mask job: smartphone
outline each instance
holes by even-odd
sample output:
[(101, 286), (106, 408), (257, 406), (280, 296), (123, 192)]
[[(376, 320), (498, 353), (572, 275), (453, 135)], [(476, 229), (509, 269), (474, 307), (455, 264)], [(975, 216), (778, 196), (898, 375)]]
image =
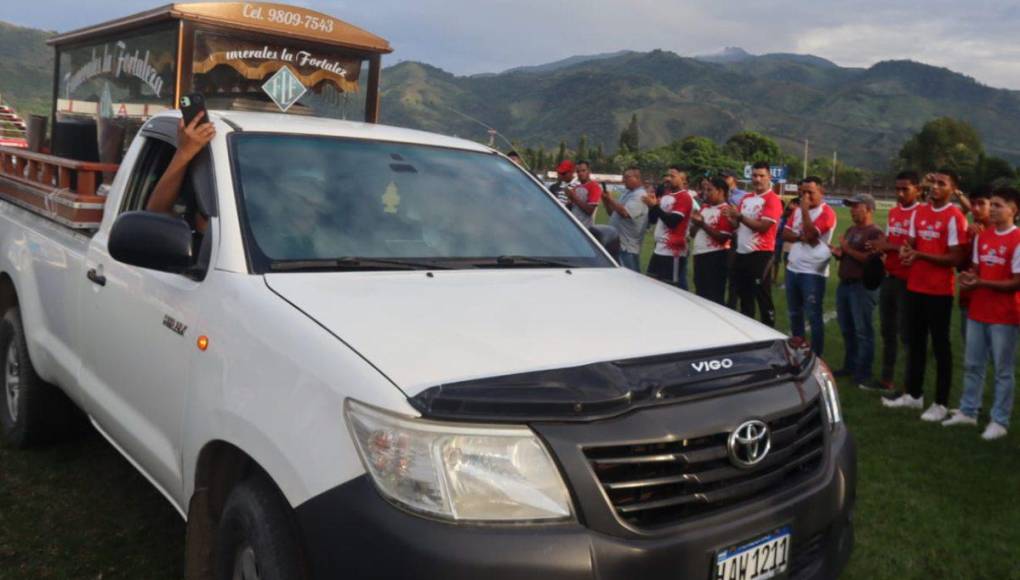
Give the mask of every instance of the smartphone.
[(208, 122), (208, 115), (205, 104), (204, 96), (199, 93), (192, 93), (181, 97), (179, 105), (182, 112), (184, 125), (189, 125), (200, 112), (206, 112), (199, 124)]

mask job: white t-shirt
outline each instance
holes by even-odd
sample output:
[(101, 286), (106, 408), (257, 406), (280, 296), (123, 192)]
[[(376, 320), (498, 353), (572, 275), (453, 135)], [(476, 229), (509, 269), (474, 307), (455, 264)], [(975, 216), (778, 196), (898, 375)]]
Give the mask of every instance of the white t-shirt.
[[(820, 275), (828, 278), (831, 253), (830, 245), (836, 226), (836, 215), (833, 209), (824, 202), (817, 207), (809, 210), (809, 214), (813, 223), (820, 234), (815, 246), (800, 241), (792, 243), (786, 268), (796, 273)], [(798, 235), (803, 234), (803, 212), (798, 208), (793, 214), (785, 228)]]

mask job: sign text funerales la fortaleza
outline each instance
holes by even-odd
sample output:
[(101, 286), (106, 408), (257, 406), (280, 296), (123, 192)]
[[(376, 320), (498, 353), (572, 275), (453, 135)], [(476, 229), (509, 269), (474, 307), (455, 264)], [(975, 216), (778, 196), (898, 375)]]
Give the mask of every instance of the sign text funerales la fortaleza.
[(124, 76), (134, 77), (142, 81), (153, 93), (157, 97), (161, 97), (164, 86), (164, 80), (156, 69), (149, 63), (150, 51), (145, 49), (144, 56), (138, 48), (132, 52), (122, 40), (115, 43), (116, 50), (111, 52), (108, 44), (103, 46), (101, 54), (97, 54), (97, 48), (92, 48), (92, 58), (76, 70), (65, 75), (65, 92), (68, 98), (83, 84), (98, 76), (107, 75), (117, 78)]
[(277, 49), (267, 45), (256, 49), (236, 49), (224, 51), (226, 60), (278, 60), (299, 65), (313, 67), (333, 73), (341, 77), (346, 77), (348, 73), (347, 68), (340, 62), (324, 58), (317, 57), (304, 50), (291, 51), (286, 48)]

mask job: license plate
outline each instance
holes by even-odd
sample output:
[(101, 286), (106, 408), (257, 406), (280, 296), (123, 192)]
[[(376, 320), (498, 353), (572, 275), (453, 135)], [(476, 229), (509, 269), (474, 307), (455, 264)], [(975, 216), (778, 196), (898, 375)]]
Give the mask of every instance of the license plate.
[(790, 527), (786, 526), (767, 535), (719, 552), (716, 556), (716, 569), (715, 580), (763, 580), (778, 577), (787, 571), (789, 560), (791, 538)]

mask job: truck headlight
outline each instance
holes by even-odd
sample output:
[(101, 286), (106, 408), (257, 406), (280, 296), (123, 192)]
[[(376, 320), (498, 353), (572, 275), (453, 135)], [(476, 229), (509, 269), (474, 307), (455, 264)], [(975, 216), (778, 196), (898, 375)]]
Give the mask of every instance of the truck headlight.
[(345, 403), (346, 420), (361, 458), (377, 487), (386, 497), (412, 510), (450, 520), (496, 521), (560, 520), (572, 518), (571, 502), (566, 487), (554, 462), (543, 444), (528, 427), (520, 426), (488, 426), (437, 422), (397, 415), (348, 399)]
[(816, 361), (812, 376), (819, 386), (821, 391), (827, 417), (831, 426), (834, 426), (842, 421), (842, 417), (841, 410), (836, 382), (834, 376), (828, 366), (819, 357)]

